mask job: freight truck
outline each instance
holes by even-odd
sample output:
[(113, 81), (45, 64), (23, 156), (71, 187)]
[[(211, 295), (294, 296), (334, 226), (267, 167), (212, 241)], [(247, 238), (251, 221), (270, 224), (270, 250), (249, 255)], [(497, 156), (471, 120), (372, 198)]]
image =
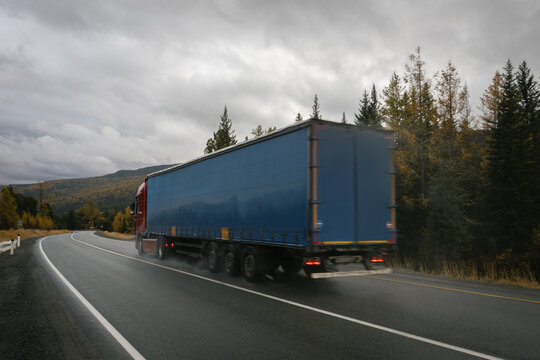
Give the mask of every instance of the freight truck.
[[(248, 281), (254, 281), (279, 268), (286, 273), (295, 273), (303, 269), (312, 278), (373, 273), (373, 264), (384, 263), (384, 256), (396, 246), (396, 216), (394, 154), (394, 137), (392, 131), (363, 129), (358, 126), (311, 119), (148, 175), (138, 189), (132, 208), (135, 214), (136, 244), (139, 254), (155, 254), (161, 259), (172, 252), (203, 258), (210, 272), (224, 271), (231, 275), (242, 273)], [(362, 270), (340, 272), (341, 265), (356, 263)]]

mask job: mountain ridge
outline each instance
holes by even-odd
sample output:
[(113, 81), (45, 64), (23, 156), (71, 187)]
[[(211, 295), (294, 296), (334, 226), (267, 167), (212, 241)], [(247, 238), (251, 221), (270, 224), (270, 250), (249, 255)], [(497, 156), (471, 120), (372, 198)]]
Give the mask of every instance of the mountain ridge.
[[(101, 211), (114, 210), (119, 210), (124, 208), (134, 201), (135, 194), (139, 185), (143, 182), (146, 175), (169, 167), (174, 165), (158, 165), (132, 170), (119, 170), (113, 173), (100, 176), (83, 178), (51, 180), (44, 182), (45, 187), (46, 201), (50, 204), (54, 214), (61, 215), (71, 210), (76, 210), (83, 206), (88, 200), (92, 200), (96, 202)], [(15, 192), (27, 196), (31, 196), (37, 199), (40, 191), (40, 186), (38, 182), (31, 184), (16, 184), (12, 185)]]

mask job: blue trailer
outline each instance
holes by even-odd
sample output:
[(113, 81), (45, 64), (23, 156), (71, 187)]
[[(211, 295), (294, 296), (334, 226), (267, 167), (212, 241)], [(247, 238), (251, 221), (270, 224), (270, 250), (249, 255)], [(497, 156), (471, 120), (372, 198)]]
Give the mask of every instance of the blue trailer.
[(223, 270), (232, 275), (242, 272), (248, 280), (253, 281), (278, 268), (288, 273), (304, 270), (313, 277), (321, 277), (323, 273), (335, 273), (336, 266), (347, 263), (362, 263), (370, 270), (373, 263), (384, 262), (384, 257), (396, 244), (394, 140), (392, 131), (363, 129), (357, 126), (320, 120), (308, 120), (149, 175), (139, 189), (136, 198), (136, 246), (140, 253), (156, 253), (161, 258), (171, 251), (204, 258), (211, 272)]

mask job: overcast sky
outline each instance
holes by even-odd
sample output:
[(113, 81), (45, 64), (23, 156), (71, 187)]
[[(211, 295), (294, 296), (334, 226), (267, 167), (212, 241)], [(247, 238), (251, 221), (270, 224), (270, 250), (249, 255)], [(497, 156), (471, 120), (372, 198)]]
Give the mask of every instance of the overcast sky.
[(238, 139), (243, 140), (256, 125), (282, 127), (292, 123), (298, 111), (307, 119), (316, 92), (324, 119), (339, 121), (343, 110), (351, 122), (363, 91), (374, 83), (381, 91), (394, 71), (402, 75), (408, 55), (419, 45), (430, 75), (443, 68), (450, 59), (468, 85), (474, 107), (497, 69), (501, 69), (509, 57), (515, 65), (526, 59), (536, 76), (540, 75), (540, 1), (291, 1), (175, 1), (1, 0), (0, 5), (0, 184), (27, 183), (55, 179), (94, 176), (152, 165), (184, 162), (201, 155), (207, 139), (217, 127), (219, 116), (226, 104)]

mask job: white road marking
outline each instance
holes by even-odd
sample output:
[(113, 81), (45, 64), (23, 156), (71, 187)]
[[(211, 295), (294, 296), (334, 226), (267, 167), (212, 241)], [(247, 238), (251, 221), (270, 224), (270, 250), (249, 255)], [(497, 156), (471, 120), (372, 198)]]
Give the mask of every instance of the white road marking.
[(42, 238), (39, 242), (39, 247), (45, 259), (51, 268), (63, 282), (90, 312), (105, 328), (118, 342), (132, 357), (133, 359), (140, 360), (144, 360), (145, 358), (122, 336), (100, 313), (67, 279), (63, 275), (52, 263), (44, 251), (41, 243), (50, 236)]
[(179, 273), (224, 286), (266, 298), (283, 303), (340, 319), (404, 337), (455, 351), (485, 359), (496, 360), (501, 360), (501, 358), (496, 357), (482, 353), (423, 337), (379, 325), (317, 308), (281, 298), (241, 287), (220, 281), (184, 271), (120, 253), (103, 248), (75, 239), (72, 233), (71, 238), (75, 241), (84, 245), (125, 258), (141, 262), (150, 265)]

